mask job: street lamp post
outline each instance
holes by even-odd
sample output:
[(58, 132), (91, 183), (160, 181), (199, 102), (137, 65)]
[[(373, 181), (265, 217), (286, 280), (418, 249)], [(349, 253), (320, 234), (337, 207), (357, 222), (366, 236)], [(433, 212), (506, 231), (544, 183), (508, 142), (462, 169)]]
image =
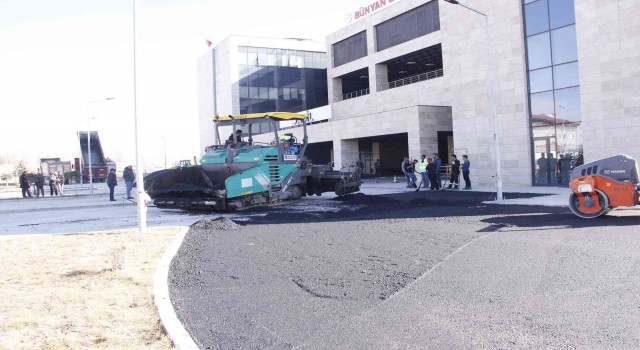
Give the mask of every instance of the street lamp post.
[(484, 28), (487, 42), (488, 70), (489, 86), (492, 108), (494, 119), (494, 144), (496, 163), (496, 201), (503, 201), (503, 190), (501, 164), (501, 157), (499, 135), (499, 121), (497, 112), (495, 92), (493, 78), (493, 67), (492, 42), (488, 26), (488, 16), (485, 14), (460, 3), (456, 0), (443, 0), (449, 3), (456, 5), (459, 5), (484, 17)]
[(104, 101), (114, 100), (116, 98), (107, 98), (88, 102), (87, 105), (87, 129), (88, 151), (88, 165), (89, 177), (90, 195), (93, 195), (93, 184), (92, 180), (93, 176), (92, 175), (93, 171), (92, 170), (91, 147), (90, 120), (96, 118), (92, 118), (89, 114), (89, 109), (91, 104)]
[(141, 154), (139, 146), (139, 135), (140, 127), (137, 112), (137, 89), (136, 54), (137, 50), (136, 43), (136, 0), (132, 0), (133, 24), (133, 98), (135, 129), (135, 141), (136, 167), (137, 199), (137, 207), (138, 229), (140, 233), (146, 231), (147, 225), (146, 203), (147, 197), (144, 187), (144, 181), (143, 170), (141, 166)]

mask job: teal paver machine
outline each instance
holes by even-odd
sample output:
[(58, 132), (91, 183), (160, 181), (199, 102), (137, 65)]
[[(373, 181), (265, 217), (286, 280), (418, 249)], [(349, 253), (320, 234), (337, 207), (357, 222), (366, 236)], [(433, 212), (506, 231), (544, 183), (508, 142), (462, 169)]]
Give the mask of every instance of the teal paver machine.
[[(306, 115), (282, 112), (219, 116), (214, 117), (216, 140), (217, 144), (206, 148), (199, 164), (180, 166), (151, 173), (144, 178), (144, 189), (158, 208), (176, 208), (190, 210), (222, 211), (275, 204), (299, 199), (307, 195), (320, 195), (324, 192), (334, 192), (340, 196), (359, 191), (361, 183), (360, 175), (355, 166), (343, 167), (339, 170), (333, 170), (333, 164), (316, 165), (305, 157), (308, 141)], [(296, 122), (303, 132), (301, 143), (291, 133), (284, 133), (279, 127), (281, 121)], [(220, 127), (230, 127), (233, 131), (232, 137), (225, 141), (220, 140)], [(253, 137), (258, 134), (273, 134), (273, 139), (266, 143), (254, 142)], [(242, 130), (244, 138), (235, 132)]]

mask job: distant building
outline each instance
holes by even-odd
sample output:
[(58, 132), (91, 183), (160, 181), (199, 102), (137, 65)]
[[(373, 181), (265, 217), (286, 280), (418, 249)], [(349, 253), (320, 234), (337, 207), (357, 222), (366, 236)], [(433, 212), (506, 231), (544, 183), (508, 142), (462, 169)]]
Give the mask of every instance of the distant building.
[(328, 105), (325, 44), (302, 39), (278, 39), (238, 36), (230, 36), (215, 46), (198, 61), (200, 142), (201, 150), (214, 143), (214, 132), (213, 117), (217, 114), (221, 115), (255, 113), (276, 111), (301, 112)]

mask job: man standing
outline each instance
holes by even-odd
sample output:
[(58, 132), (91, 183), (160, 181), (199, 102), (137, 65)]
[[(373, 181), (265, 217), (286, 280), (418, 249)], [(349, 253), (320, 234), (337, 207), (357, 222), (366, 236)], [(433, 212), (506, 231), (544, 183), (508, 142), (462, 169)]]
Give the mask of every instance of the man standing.
[(375, 172), (376, 183), (379, 183), (379, 179), (381, 175), (381, 164), (379, 159), (378, 158), (374, 164), (374, 168)]
[(32, 197), (32, 195), (30, 189), (30, 183), (28, 179), (27, 180), (27, 176), (26, 172), (24, 172), (20, 175), (19, 179), (20, 185), (22, 192), (22, 197), (24, 198), (28, 197)]
[(107, 186), (109, 187), (110, 193), (110, 201), (116, 201), (114, 197), (114, 190), (116, 185), (117, 187), (117, 182), (116, 173), (114, 168), (112, 168), (109, 173), (107, 177)]
[(401, 169), (407, 182), (407, 188), (409, 187), (410, 183), (410, 179), (406, 171), (406, 167), (408, 162), (409, 162), (409, 158), (405, 156), (403, 161), (401, 165)]
[(436, 177), (436, 190), (440, 190), (442, 185), (441, 178), (441, 162), (442, 162), (438, 154), (439, 153), (434, 153), (433, 156), (433, 161), (435, 165)]
[(126, 188), (126, 199), (130, 200), (134, 198), (132, 196), (131, 198), (131, 193), (133, 185), (133, 183), (135, 180), (135, 175), (133, 171), (132, 170), (132, 165), (129, 165), (124, 169), (123, 174), (123, 178), (125, 182)]
[(57, 173), (56, 171), (57, 181), (58, 191), (60, 195), (63, 195), (64, 184), (65, 180), (64, 175), (58, 171)]
[(44, 189), (43, 189), (45, 178), (39, 168), (37, 173), (35, 182), (36, 188), (36, 197), (39, 197), (41, 193), (44, 198)]
[(454, 153), (451, 157), (451, 167), (452, 165), (450, 183), (447, 189), (458, 189), (458, 185), (460, 173), (460, 162), (455, 154)]
[(427, 167), (428, 163), (426, 157), (427, 156), (423, 154), (420, 161), (418, 165), (418, 170), (421, 176), (422, 180), (422, 188), (428, 188), (430, 182), (427, 173)]
[(428, 158), (427, 160), (428, 164), (426, 170), (427, 168), (427, 171), (431, 186), (431, 190), (438, 190), (437, 183), (437, 176), (436, 178), (437, 171), (435, 163), (434, 163), (432, 158)]
[(57, 181), (57, 177), (55, 173), (51, 173), (50, 172), (49, 177), (50, 195), (53, 196), (54, 194), (57, 195), (59, 194), (58, 190)]
[(417, 160), (410, 161), (408, 157), (404, 164), (404, 167), (405, 173), (407, 177), (408, 183), (407, 188), (417, 188), (416, 181), (417, 180), (415, 174), (414, 175), (415, 169), (415, 164), (417, 164)]
[(471, 190), (471, 183), (469, 175), (470, 171), (470, 162), (467, 155), (463, 155), (462, 158), (463, 158), (462, 171), (463, 177), (465, 182), (465, 186), (464, 189), (467, 190)]

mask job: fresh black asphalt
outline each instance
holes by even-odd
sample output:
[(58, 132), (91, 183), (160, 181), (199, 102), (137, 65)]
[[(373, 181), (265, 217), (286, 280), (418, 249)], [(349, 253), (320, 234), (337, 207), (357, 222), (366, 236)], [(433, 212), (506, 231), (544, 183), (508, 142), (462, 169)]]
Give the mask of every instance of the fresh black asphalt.
[(571, 348), (638, 348), (640, 344), (639, 323), (640, 242), (637, 238), (639, 217), (610, 217), (594, 220), (577, 219), (565, 208), (482, 204), (492, 195), (487, 192), (413, 192), (381, 196), (352, 195), (328, 200), (310, 200), (274, 207), (244, 211), (245, 221), (199, 222), (192, 226), (172, 264), (169, 277), (171, 299), (177, 314), (196, 343), (203, 349), (330, 349)]

